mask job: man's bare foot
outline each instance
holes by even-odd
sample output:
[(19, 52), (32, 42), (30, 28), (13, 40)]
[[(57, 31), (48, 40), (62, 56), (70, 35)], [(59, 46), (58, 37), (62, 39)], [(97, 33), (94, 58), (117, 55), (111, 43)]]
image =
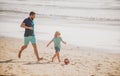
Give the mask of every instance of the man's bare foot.
[(19, 58), (21, 58), (21, 54), (19, 52), (18, 57)]

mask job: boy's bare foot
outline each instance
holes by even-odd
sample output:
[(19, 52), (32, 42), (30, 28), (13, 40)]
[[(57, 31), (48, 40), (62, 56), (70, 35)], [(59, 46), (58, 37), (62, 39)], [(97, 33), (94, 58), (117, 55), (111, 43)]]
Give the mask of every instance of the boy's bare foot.
[(61, 62), (60, 60), (59, 63)]
[(50, 62), (54, 62), (54, 57), (52, 57), (52, 61)]
[(38, 59), (38, 63), (40, 60), (43, 60), (43, 57), (42, 57)]

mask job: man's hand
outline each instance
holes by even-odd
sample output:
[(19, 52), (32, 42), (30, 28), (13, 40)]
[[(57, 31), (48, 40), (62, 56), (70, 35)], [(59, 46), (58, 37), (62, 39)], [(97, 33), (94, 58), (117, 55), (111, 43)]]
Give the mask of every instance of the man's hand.
[(28, 27), (28, 29), (33, 30), (33, 28), (32, 27)]
[(26, 26), (24, 22), (23, 24), (22, 22), (21, 27), (26, 29), (33, 30), (33, 28), (31, 27)]

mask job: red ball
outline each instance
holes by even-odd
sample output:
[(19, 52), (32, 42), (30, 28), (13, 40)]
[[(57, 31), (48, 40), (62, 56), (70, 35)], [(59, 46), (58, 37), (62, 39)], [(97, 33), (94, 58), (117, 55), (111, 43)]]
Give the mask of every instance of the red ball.
[(68, 58), (65, 58), (64, 61), (64, 62), (67, 66), (70, 62)]

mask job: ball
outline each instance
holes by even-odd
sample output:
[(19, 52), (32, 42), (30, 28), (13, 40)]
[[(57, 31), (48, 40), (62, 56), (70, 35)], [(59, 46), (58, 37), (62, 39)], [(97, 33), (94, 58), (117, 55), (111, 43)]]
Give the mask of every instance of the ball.
[(65, 58), (64, 61), (64, 62), (67, 66), (70, 62), (68, 58)]

